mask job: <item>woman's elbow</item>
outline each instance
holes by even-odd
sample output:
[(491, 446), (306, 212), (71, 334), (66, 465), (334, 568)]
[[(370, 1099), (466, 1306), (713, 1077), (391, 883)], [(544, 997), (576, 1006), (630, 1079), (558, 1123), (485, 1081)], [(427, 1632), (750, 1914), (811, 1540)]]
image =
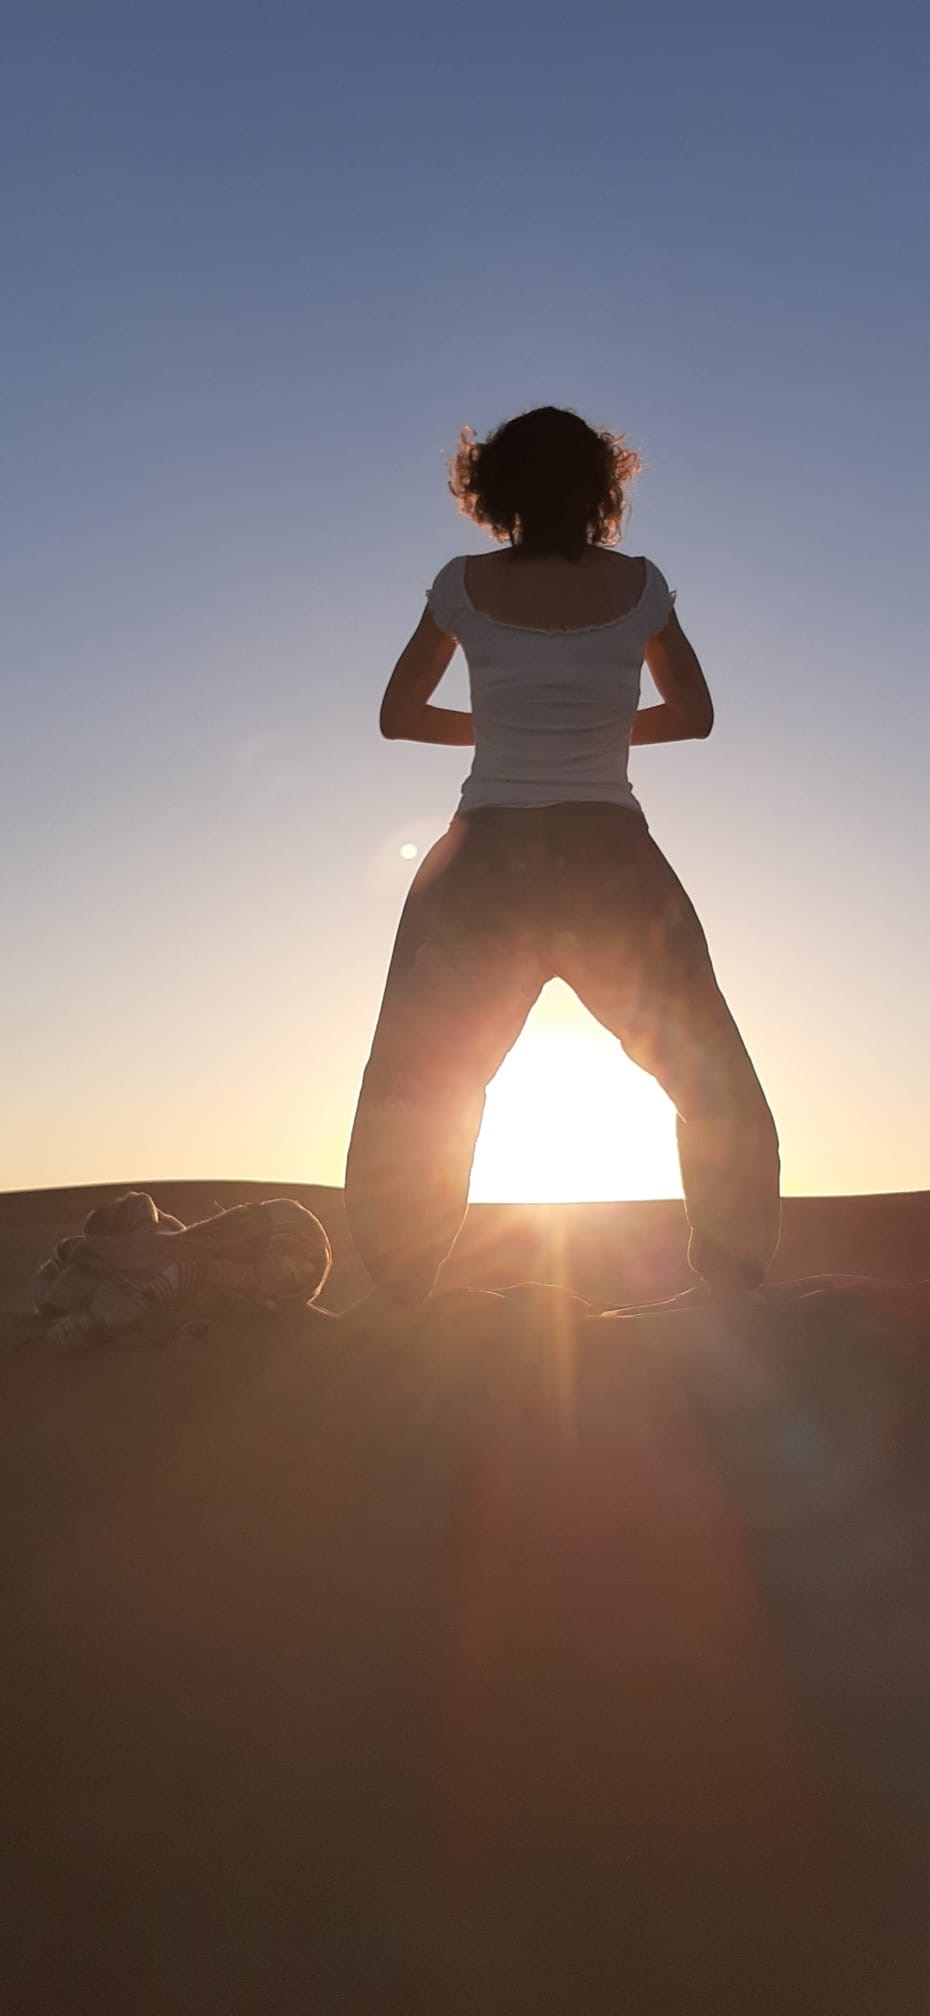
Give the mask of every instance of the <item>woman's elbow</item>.
[(712, 731), (715, 719), (714, 707), (709, 694), (703, 700), (698, 702), (691, 712), (692, 736), (697, 739), (706, 739)]
[(675, 725), (674, 739), (681, 740), (706, 739), (711, 733), (714, 723), (713, 708), (690, 704), (679, 708), (669, 706), (669, 714)]

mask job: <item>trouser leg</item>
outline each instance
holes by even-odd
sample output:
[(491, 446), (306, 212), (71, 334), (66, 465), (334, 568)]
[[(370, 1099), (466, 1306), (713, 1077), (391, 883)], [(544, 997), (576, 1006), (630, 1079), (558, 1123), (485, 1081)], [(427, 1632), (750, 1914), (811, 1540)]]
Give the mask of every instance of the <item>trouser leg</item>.
[(467, 820), (457, 820), (425, 859), (410, 890), (400, 922), (368, 1064), (364, 1075), (348, 1153), (345, 1184), (346, 1210), (354, 1242), (374, 1283), (413, 1303), (427, 1297), (458, 1233), (465, 1213), (472, 1162), (484, 1110), (485, 1089), (518, 1036), (544, 981), (538, 943), (525, 914), (526, 863), (518, 853), (501, 858)]
[(716, 981), (704, 933), (691, 902), (644, 826), (630, 843), (612, 847), (606, 827), (593, 859), (575, 863), (575, 885), (558, 968), (596, 1018), (618, 1037), (630, 1058), (653, 1075), (674, 1103), (686, 1211), (690, 1227), (689, 1263), (711, 1285), (758, 1285), (778, 1245), (780, 1224), (779, 1149), (774, 1121), (742, 1038)]

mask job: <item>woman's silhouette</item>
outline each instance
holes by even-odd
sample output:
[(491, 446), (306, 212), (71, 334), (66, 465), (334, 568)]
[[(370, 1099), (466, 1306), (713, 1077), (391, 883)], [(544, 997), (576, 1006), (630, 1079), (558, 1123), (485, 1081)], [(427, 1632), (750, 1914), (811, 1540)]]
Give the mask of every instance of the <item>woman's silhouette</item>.
[[(450, 467), (450, 487), (462, 510), (507, 550), (449, 560), (427, 593), (427, 609), (389, 679), (379, 719), (385, 737), (476, 748), (451, 827), (425, 858), (410, 888), (399, 927), (348, 1152), (345, 1201), (354, 1241), (376, 1286), (387, 1299), (413, 1304), (426, 1298), (462, 1224), (485, 1093), (547, 980), (559, 975), (674, 1102), (693, 1269), (712, 1290), (752, 1289), (762, 1281), (779, 1236), (779, 1155), (775, 1125), (745, 1047), (715, 979), (704, 933), (688, 897), (652, 838), (626, 777), (628, 745), (708, 736), (714, 708), (697, 658), (678, 621), (667, 582), (652, 561), (617, 554), (626, 485), (641, 465), (621, 437), (593, 429), (571, 411), (544, 406), (511, 419), (480, 443), (464, 428)], [(472, 712), (449, 711), (429, 704), (459, 642), (468, 662)], [(662, 704), (637, 711), (644, 660)]]

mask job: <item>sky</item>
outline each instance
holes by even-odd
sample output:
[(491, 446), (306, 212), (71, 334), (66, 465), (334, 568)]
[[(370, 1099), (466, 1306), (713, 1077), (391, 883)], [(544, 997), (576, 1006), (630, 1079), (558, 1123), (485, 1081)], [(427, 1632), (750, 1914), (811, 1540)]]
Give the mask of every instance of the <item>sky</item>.
[[(465, 422), (481, 435), (512, 413), (551, 401), (626, 434), (642, 456), (624, 547), (651, 556), (670, 580), (717, 706), (709, 741), (633, 751), (630, 774), (652, 830), (698, 907), (722, 984), (779, 1122), (786, 1194), (908, 1190), (930, 1186), (928, 685), (927, 108), (930, 30), (918, 4), (683, 4), (354, 4), (29, 2), (7, 16), (0, 108), (4, 268), (0, 818), (6, 979), (0, 999), (1, 1189), (185, 1176), (338, 1183), (397, 920), (419, 856), (452, 817), (469, 753), (382, 741), (376, 724), (383, 687), (445, 559), (489, 547), (448, 496), (445, 463)], [(474, 1196), (680, 1195), (670, 1105), (556, 982), (491, 1088), (475, 1166)], [(436, 699), (468, 705), (460, 652)]]

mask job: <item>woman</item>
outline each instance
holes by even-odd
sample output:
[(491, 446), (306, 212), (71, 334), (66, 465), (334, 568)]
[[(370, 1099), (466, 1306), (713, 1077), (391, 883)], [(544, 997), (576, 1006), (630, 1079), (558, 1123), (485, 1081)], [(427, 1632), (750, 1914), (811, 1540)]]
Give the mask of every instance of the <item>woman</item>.
[[(593, 429), (573, 412), (546, 406), (517, 416), (479, 442), (464, 428), (448, 469), (459, 508), (507, 550), (449, 560), (427, 593), (427, 608), (391, 675), (379, 717), (384, 736), (476, 749), (452, 824), (418, 869), (402, 914), (348, 1152), (345, 1203), (354, 1240), (375, 1285), (388, 1302), (415, 1304), (428, 1296), (461, 1226), (486, 1092), (546, 981), (558, 975), (673, 1099), (689, 1233), (689, 1265), (711, 1291), (753, 1290), (763, 1278), (779, 1236), (779, 1159), (776, 1129), (753, 1067), (715, 979), (703, 931), (689, 899), (652, 838), (626, 777), (629, 745), (707, 737), (714, 721), (710, 694), (662, 573), (650, 560), (617, 554), (626, 484), (642, 465), (620, 436)], [(458, 642), (468, 661), (472, 712), (449, 711), (430, 704)], [(637, 712), (644, 660), (662, 699)]]

